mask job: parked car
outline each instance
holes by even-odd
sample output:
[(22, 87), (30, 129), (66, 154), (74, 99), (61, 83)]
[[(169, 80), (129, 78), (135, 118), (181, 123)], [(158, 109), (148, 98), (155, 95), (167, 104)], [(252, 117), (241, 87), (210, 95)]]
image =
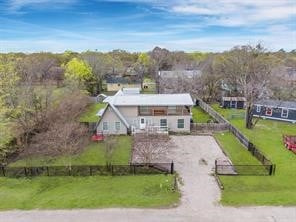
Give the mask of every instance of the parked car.
[(283, 140), (285, 147), (289, 150), (290, 150), (296, 154), (296, 136), (292, 136), (285, 135), (283, 136)]

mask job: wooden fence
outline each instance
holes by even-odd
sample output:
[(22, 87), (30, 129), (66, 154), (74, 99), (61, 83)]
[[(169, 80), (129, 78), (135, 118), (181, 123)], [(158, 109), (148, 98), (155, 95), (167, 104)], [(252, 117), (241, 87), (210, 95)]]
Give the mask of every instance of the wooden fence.
[(84, 165), (62, 166), (47, 166), (25, 167), (18, 167), (0, 166), (0, 177), (23, 177), (46, 176), (91, 176), (102, 175), (121, 176), (125, 175), (146, 174), (174, 174), (174, 162), (171, 163), (153, 163), (141, 164), (119, 165)]
[(220, 131), (224, 131), (229, 129), (229, 125), (224, 123), (191, 123), (190, 128), (191, 132), (203, 131), (206, 132)]

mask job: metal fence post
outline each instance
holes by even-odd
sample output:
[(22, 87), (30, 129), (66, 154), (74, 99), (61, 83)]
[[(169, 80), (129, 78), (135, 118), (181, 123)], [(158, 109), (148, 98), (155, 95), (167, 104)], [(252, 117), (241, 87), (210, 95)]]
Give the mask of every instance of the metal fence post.
[(89, 166), (89, 171), (90, 169), (89, 173), (90, 171), (90, 176), (92, 176), (92, 166)]
[(217, 174), (217, 160), (215, 160), (215, 174)]
[(49, 176), (49, 168), (50, 167), (46, 166), (47, 176)]
[(172, 160), (171, 164), (171, 168), (170, 173), (173, 174), (174, 172), (174, 162)]
[(3, 165), (1, 168), (3, 176), (5, 177), (5, 170)]
[(273, 171), (273, 165), (270, 165), (269, 168), (269, 175), (272, 175)]
[(27, 177), (27, 171), (25, 166), (24, 168), (24, 172), (26, 177)]

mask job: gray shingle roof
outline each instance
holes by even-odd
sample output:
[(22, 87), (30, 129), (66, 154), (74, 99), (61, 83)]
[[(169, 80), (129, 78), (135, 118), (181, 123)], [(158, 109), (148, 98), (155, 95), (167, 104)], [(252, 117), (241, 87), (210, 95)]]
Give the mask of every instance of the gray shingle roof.
[(255, 105), (262, 105), (274, 107), (282, 107), (296, 109), (296, 101), (288, 101), (272, 100), (260, 100), (256, 102), (255, 101)]

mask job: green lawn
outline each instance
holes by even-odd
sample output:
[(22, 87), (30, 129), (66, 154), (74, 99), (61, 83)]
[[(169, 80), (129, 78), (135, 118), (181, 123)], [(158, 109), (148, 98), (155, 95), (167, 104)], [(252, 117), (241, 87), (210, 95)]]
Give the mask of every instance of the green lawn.
[[(221, 176), (221, 179), (225, 188), (222, 194), (222, 198), (221, 203), (229, 205), (296, 205), (296, 155), (289, 151), (283, 146), (282, 139), (282, 134), (289, 134), (296, 135), (296, 125), (278, 121), (260, 119), (254, 129), (250, 130), (245, 128), (243, 119), (234, 118), (229, 121), (238, 128), (276, 165), (276, 172), (274, 176)], [(216, 137), (220, 142), (235, 164), (239, 164), (240, 158), (242, 163), (255, 163), (256, 161), (251, 155), (242, 150), (243, 148), (238, 143), (235, 137), (227, 133), (216, 134)], [(232, 110), (226, 109), (214, 108), (225, 116), (229, 115)]]
[(143, 88), (141, 92), (143, 94), (152, 94), (156, 93), (156, 84), (154, 80), (150, 78), (146, 77), (145, 77), (143, 81), (143, 85), (145, 85), (146, 82), (148, 84), (148, 88), (147, 89)]
[(214, 119), (207, 113), (198, 106), (194, 106), (192, 109), (192, 114), (193, 122), (198, 123), (208, 123), (206, 122), (210, 121)]
[(250, 164), (259, 165), (261, 164), (254, 156), (250, 155), (249, 151), (245, 148), (233, 134), (229, 132), (224, 132), (226, 133), (217, 133), (214, 135), (215, 137), (223, 148), (224, 152), (229, 156), (231, 160), (234, 165), (239, 165)]
[(17, 209), (60, 209), (83, 208), (127, 207), (168, 207), (178, 203), (180, 193), (172, 191), (171, 186), (173, 179), (173, 175), (158, 175), (140, 176), (135, 176), (118, 176), (114, 177), (108, 176), (80, 177), (37, 177), (30, 179), (22, 178), (24, 179), (0, 178), (0, 210)]
[[(55, 166), (67, 164), (71, 158), (72, 165), (106, 165), (106, 160), (104, 154), (104, 148), (105, 142), (91, 142), (85, 149), (83, 152), (77, 155), (74, 155), (69, 158), (69, 156), (63, 156), (54, 158), (46, 157), (48, 158), (42, 157), (36, 157), (28, 159), (21, 159), (17, 161), (10, 164), (9, 166), (32, 166), (55, 165)], [(118, 148), (114, 151), (113, 164), (128, 164), (130, 159), (131, 149), (131, 136), (118, 136)]]
[(97, 112), (101, 109), (107, 106), (106, 105), (105, 103), (93, 103), (95, 104), (91, 104), (86, 111), (87, 112), (84, 112), (81, 116), (79, 120), (81, 121), (79, 122), (98, 122), (99, 118), (100, 117), (96, 116)]

